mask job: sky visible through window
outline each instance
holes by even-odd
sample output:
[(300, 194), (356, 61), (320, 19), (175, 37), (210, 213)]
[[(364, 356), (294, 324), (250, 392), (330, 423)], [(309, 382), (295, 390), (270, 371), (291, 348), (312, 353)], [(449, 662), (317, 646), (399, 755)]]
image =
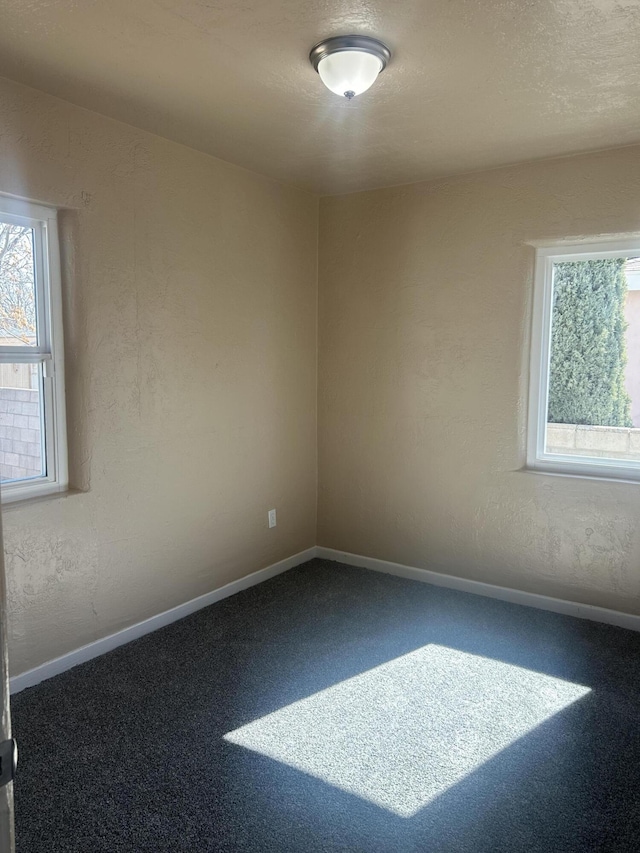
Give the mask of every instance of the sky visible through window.
[[(16, 360), (12, 363), (0, 362), (0, 481), (5, 482), (27, 480), (44, 475), (44, 463), (42, 427), (42, 379), (40, 365)], [(32, 228), (0, 221), (0, 347), (32, 347), (37, 344), (35, 271), (34, 266), (34, 236)]]
[(0, 346), (35, 345), (36, 341), (35, 287), (33, 232), (31, 228), (0, 222)]

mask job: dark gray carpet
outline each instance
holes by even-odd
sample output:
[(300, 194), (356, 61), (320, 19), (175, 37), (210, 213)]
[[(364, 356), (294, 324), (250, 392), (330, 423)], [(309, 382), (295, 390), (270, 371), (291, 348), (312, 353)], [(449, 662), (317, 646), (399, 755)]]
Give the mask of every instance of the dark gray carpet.
[(17, 853), (269, 851), (468, 851), (474, 853), (505, 851), (640, 851), (640, 634), (319, 560), (315, 560), (16, 696), (11, 709), (21, 752), (16, 789)]

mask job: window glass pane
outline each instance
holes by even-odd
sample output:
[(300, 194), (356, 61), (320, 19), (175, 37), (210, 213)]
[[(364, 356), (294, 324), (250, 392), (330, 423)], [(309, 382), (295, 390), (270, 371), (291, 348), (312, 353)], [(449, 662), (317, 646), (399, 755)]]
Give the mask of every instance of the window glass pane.
[(545, 449), (549, 454), (640, 462), (640, 258), (614, 258), (610, 259), (561, 262), (554, 265), (549, 391)]
[(0, 481), (4, 482), (25, 480), (46, 475), (46, 466), (44, 448), (42, 380), (42, 369), (40, 364), (13, 363), (13, 364), (1, 363), (0, 368)]
[(0, 221), (0, 346), (33, 346), (37, 345), (36, 330), (36, 312), (33, 229)]

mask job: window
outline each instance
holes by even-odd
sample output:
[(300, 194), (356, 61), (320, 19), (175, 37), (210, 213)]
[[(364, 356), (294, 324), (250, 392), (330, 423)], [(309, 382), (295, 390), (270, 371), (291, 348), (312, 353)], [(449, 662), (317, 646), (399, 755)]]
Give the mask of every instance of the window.
[(67, 486), (67, 463), (59, 252), (56, 210), (7, 197), (0, 197), (0, 482), (3, 503), (65, 490)]
[(640, 481), (640, 243), (639, 239), (537, 249), (531, 362), (527, 467), (557, 473)]

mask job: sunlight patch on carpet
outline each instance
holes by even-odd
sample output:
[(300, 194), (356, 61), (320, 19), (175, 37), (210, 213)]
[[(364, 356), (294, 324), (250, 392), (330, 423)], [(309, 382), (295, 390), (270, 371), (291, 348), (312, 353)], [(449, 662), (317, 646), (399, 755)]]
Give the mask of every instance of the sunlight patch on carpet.
[(283, 763), (405, 818), (413, 816), (429, 802), (536, 727), (590, 692), (590, 688), (503, 662), (437, 645), (427, 645), (291, 704), (226, 734), (223, 739)]

